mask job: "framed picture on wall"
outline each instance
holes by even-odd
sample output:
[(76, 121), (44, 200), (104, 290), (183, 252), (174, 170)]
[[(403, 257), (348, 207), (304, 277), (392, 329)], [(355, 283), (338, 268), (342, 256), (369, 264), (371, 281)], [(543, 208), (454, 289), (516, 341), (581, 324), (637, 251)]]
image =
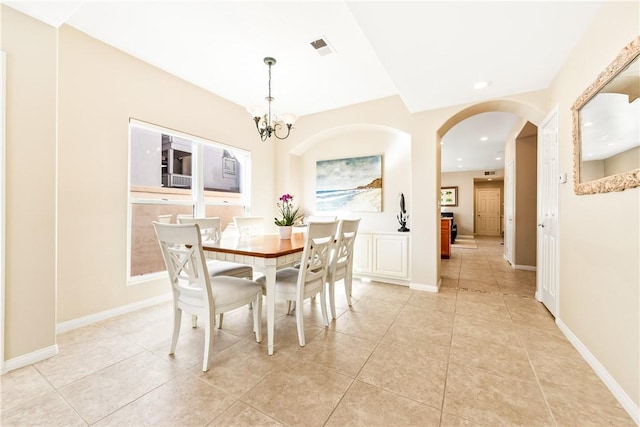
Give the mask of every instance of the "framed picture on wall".
[(458, 206), (458, 186), (452, 187), (441, 187), (441, 206)]
[(373, 155), (371, 156), (346, 158), (327, 160), (320, 160), (316, 162), (316, 209), (320, 211), (335, 211), (339, 210), (369, 212), (381, 212), (382, 208), (382, 155)]

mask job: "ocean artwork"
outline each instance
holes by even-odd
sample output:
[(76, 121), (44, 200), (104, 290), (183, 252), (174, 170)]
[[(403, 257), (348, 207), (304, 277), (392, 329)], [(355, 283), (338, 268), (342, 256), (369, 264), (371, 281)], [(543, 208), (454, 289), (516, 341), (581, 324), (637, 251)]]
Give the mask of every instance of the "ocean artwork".
[(316, 161), (316, 209), (320, 211), (342, 211), (380, 212), (382, 208), (382, 155), (326, 160)]

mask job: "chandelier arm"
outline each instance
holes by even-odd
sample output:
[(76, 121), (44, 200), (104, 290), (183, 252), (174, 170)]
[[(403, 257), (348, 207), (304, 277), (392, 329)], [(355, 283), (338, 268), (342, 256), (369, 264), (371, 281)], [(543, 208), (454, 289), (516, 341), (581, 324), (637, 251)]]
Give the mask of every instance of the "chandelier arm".
[(282, 140), (286, 139), (289, 136), (292, 126), (291, 124), (287, 124), (287, 133), (286, 135), (282, 137), (278, 136), (275, 130), (279, 127), (281, 128), (282, 126), (278, 123), (277, 123), (274, 130), (273, 134), (277, 139)]

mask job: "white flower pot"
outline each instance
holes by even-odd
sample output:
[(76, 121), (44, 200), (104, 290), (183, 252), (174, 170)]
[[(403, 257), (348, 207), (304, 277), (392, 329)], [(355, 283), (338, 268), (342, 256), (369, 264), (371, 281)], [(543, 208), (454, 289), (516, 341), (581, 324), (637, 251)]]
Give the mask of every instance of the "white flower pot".
[(289, 239), (291, 238), (292, 230), (292, 226), (278, 226), (279, 233), (280, 237), (280, 239)]

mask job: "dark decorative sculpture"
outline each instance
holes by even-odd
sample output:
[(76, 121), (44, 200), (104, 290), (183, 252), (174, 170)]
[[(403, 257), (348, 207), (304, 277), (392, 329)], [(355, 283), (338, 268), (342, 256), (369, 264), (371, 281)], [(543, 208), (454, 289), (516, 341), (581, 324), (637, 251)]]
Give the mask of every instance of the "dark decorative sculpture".
[(400, 192), (400, 212), (397, 216), (397, 218), (401, 226), (398, 230), (400, 232), (406, 232), (410, 231), (410, 229), (406, 227), (406, 225), (408, 218), (405, 207), (405, 201), (404, 194)]

